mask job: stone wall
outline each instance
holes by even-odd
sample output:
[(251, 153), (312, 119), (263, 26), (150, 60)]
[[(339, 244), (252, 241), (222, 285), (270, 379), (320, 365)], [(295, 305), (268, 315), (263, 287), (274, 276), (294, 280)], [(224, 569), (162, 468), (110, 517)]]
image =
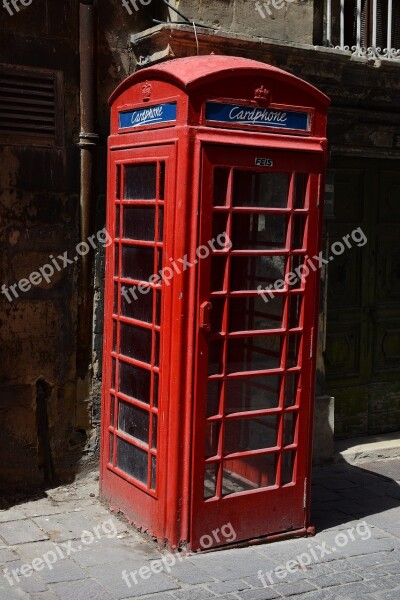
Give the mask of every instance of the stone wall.
[[(272, 40), (294, 43), (312, 43), (313, 35), (313, 0), (270, 0), (266, 1), (248, 0), (226, 0), (217, 2), (213, 0), (175, 0), (172, 4), (178, 8), (184, 15), (192, 21), (209, 26), (221, 31), (247, 34)], [(176, 21), (181, 19), (171, 9), (170, 14), (171, 20)]]
[[(0, 443), (0, 486), (41, 484), (45, 479), (66, 479), (98, 457), (101, 386), (101, 366), (104, 254), (100, 244), (98, 250), (93, 252), (94, 352), (92, 364), (81, 363), (77, 350), (77, 334), (82, 293), (79, 283), (80, 260), (56, 273), (49, 282), (38, 285), (9, 302), (5, 294), (0, 294), (0, 413), (3, 430)], [(0, 135), (0, 284), (8, 288), (49, 262), (49, 257), (67, 253), (70, 258), (75, 258), (80, 226), (79, 194), (80, 190), (79, 111), (79, 1), (33, 0), (29, 6), (18, 5), (18, 11), (11, 6), (12, 15), (1, 7), (0, 36), (0, 63), (17, 69), (28, 68), (55, 72), (60, 86), (58, 133), (56, 143), (33, 140), (24, 136)], [(166, 7), (157, 1), (128, 13), (119, 0), (111, 0), (106, 3), (93, 1), (96, 9), (97, 127), (99, 142), (96, 154), (96, 196), (93, 208), (93, 234), (105, 226), (106, 150), (109, 127), (108, 97), (114, 89), (135, 67), (129, 44), (130, 33), (151, 27), (153, 18), (166, 19)]]

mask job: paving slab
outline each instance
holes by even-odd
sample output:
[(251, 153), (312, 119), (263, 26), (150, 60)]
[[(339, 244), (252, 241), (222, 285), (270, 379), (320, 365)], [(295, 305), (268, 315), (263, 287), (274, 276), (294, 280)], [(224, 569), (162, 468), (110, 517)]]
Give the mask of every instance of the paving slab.
[[(87, 571), (91, 577), (97, 581), (114, 596), (117, 600), (171, 590), (180, 589), (181, 586), (169, 576), (163, 573), (157, 574), (151, 573), (150, 577), (146, 579), (142, 578), (138, 572), (141, 567), (146, 567), (145, 563), (135, 563), (133, 561), (122, 562), (117, 565), (98, 565), (88, 568)], [(122, 579), (124, 571), (126, 575), (126, 579)]]
[[(58, 489), (30, 502), (25, 500), (0, 512), (0, 600), (133, 600), (141, 597), (145, 600), (265, 600), (277, 598), (294, 598), (300, 600), (385, 600), (400, 599), (400, 487), (398, 482), (344, 463), (317, 468), (313, 493), (312, 519), (318, 528), (316, 537), (290, 540), (238, 549), (220, 550), (207, 554), (180, 555), (175, 565), (156, 574), (151, 571), (153, 564), (165, 555), (166, 551), (158, 547), (99, 504), (94, 477), (86, 487), (84, 481)], [(10, 586), (2, 570), (42, 559), (49, 552), (57, 558), (54, 564)], [(265, 576), (270, 572), (272, 579), (266, 587), (259, 574)], [(295, 569), (286, 570), (286, 565), (300, 560)]]
[[(48, 534), (48, 538), (56, 542), (63, 542), (70, 540), (78, 539), (82, 540), (82, 548), (91, 538), (89, 534), (94, 536), (93, 543), (96, 544), (96, 538), (111, 535), (115, 535), (119, 532), (127, 531), (127, 526), (118, 521), (109, 514), (102, 510), (96, 511), (85, 509), (80, 512), (73, 512), (32, 518), (35, 524)], [(107, 534), (103, 527), (106, 522), (111, 523), (111, 529), (106, 530), (112, 532)], [(0, 526), (0, 536), (1, 534), (1, 524)], [(87, 531), (88, 535), (84, 535)]]
[(22, 544), (27, 542), (40, 541), (49, 539), (42, 529), (35, 523), (29, 520), (17, 520), (19, 521), (4, 522), (0, 524), (0, 536), (8, 545), (15, 545)]
[[(18, 561), (8, 562), (4, 571), (3, 574), (11, 587), (19, 587), (27, 593), (40, 592), (46, 591), (48, 588), (41, 577), (38, 574), (31, 566), (22, 560), (16, 560)], [(5, 572), (7, 576), (6, 578)]]
[(46, 583), (50, 584), (53, 583), (67, 582), (85, 579), (90, 575), (73, 561), (69, 559), (58, 560), (51, 568), (45, 568), (40, 571), (40, 575)]
[(20, 509), (16, 508), (14, 509), (4, 510), (0, 511), (0, 523), (13, 521), (22, 520), (26, 518), (26, 514)]
[(29, 600), (58, 600), (61, 598), (55, 594), (56, 593), (50, 591), (46, 591), (46, 592), (35, 593), (31, 593), (29, 597)]
[(95, 581), (91, 580), (86, 580), (84, 581), (76, 581), (65, 583), (59, 583), (52, 586), (54, 592), (59, 600), (114, 600), (114, 597)]

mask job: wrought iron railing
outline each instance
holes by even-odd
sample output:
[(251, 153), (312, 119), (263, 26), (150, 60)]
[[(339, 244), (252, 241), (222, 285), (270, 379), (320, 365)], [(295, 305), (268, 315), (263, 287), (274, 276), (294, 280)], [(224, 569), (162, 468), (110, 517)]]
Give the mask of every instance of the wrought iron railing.
[(326, 4), (325, 26), (326, 30), (326, 44), (330, 47), (350, 51), (356, 56), (400, 61), (400, 0), (324, 0)]

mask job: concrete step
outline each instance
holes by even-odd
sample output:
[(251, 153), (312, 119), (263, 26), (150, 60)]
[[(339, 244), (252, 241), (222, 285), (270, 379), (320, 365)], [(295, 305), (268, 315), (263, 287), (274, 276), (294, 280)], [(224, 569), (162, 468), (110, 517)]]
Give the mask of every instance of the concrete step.
[(351, 464), (375, 460), (396, 458), (400, 457), (400, 432), (385, 434), (342, 440), (335, 442), (335, 452), (337, 460), (343, 460)]

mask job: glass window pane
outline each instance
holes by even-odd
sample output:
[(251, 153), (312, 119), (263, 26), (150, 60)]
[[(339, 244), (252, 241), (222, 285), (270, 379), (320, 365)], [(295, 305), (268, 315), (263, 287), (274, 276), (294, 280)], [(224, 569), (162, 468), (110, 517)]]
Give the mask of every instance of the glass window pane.
[(120, 381), (119, 388), (120, 392), (130, 397), (148, 404), (150, 403), (150, 388), (151, 372), (121, 361), (119, 363), (119, 377)]
[(286, 257), (277, 255), (275, 256), (247, 257), (232, 257), (231, 280), (231, 288), (233, 291), (242, 290), (257, 290), (259, 286), (265, 287), (269, 285), (273, 286), (279, 280), (284, 280), (285, 275)]
[(213, 498), (216, 494), (216, 488), (218, 468), (218, 463), (214, 463), (210, 464), (206, 464), (205, 468), (204, 483), (204, 499)]
[(296, 429), (297, 419), (297, 413), (292, 412), (284, 414), (284, 418), (283, 443), (284, 446), (294, 444), (295, 440)]
[(159, 326), (160, 326), (161, 322), (161, 301), (162, 299), (161, 292), (157, 291), (156, 294), (156, 313), (155, 324)]
[(286, 249), (286, 244), (288, 217), (285, 215), (271, 215), (253, 213), (249, 214), (233, 214), (233, 225), (232, 236), (233, 250), (246, 249), (257, 250)]
[(289, 190), (290, 174), (286, 173), (258, 173), (250, 171), (240, 171), (236, 170), (234, 174), (233, 206), (253, 206), (267, 208), (288, 208), (288, 196)]
[(135, 406), (119, 401), (119, 409), (118, 428), (122, 431), (133, 437), (134, 437), (147, 444), (149, 441), (149, 413), (146, 411)]
[(209, 359), (208, 374), (211, 375), (217, 374), (221, 374), (223, 370), (223, 356), (224, 344), (223, 340), (212, 340), (209, 345)]
[(305, 173), (295, 173), (295, 190), (294, 209), (301, 209), (305, 208), (306, 204), (306, 200), (307, 186), (309, 175)]
[(261, 296), (254, 297), (230, 298), (229, 329), (230, 332), (238, 331), (279, 329), (283, 327), (284, 296), (278, 296), (271, 298), (266, 303)]
[(157, 273), (158, 273), (162, 270), (163, 266), (163, 252), (161, 248), (157, 249)]
[(156, 456), (153, 455), (151, 458), (152, 463), (151, 472), (151, 488), (152, 490), (156, 490), (156, 486), (157, 468), (157, 460)]
[(124, 323), (121, 323), (120, 327), (121, 337), (120, 352), (121, 354), (139, 361), (150, 364), (151, 362), (152, 338), (152, 331), (144, 328), (138, 327)]
[(227, 414), (246, 411), (277, 408), (279, 405), (280, 393), (282, 378), (277, 375), (270, 375), (268, 376), (263, 376), (244, 378), (229, 378), (226, 383), (227, 389), (225, 405), (225, 410)]
[(122, 286), (121, 293), (121, 312), (122, 316), (134, 319), (148, 323), (152, 323), (153, 317), (153, 292), (151, 288), (146, 288), (150, 292), (146, 294), (141, 293), (137, 288), (132, 286), (133, 293), (131, 295), (129, 286)]
[(158, 367), (159, 366), (160, 358), (160, 332), (156, 331), (155, 330), (154, 342), (155, 346), (155, 350), (154, 365)]
[(145, 484), (147, 484), (148, 476), (148, 454), (142, 450), (119, 438), (118, 437), (117, 446), (117, 453), (116, 466), (123, 471), (132, 477)]
[(164, 233), (164, 208), (160, 206), (159, 205), (158, 212), (158, 242), (162, 242), (163, 241)]
[(115, 413), (115, 398), (114, 396), (110, 396), (110, 425), (113, 427), (115, 427), (115, 423), (114, 419)]
[(212, 306), (210, 316), (211, 332), (218, 333), (223, 331), (223, 323), (224, 311), (226, 302), (225, 298), (212, 298)]
[(229, 176), (230, 171), (226, 168), (216, 168), (214, 172), (214, 206), (225, 206), (227, 203), (227, 196)]
[(305, 244), (304, 240), (305, 236), (305, 233), (307, 217), (304, 215), (296, 216), (293, 216), (292, 233), (291, 248), (294, 250), (299, 250), (304, 248)]
[(299, 354), (301, 338), (301, 334), (297, 335), (293, 334), (288, 336), (287, 357), (287, 365), (286, 363), (287, 368), (292, 368), (297, 366), (299, 361)]
[(114, 285), (114, 290), (113, 309), (113, 313), (116, 315), (118, 315), (118, 307), (119, 291), (119, 287), (118, 282), (115, 282)]
[(113, 351), (116, 352), (117, 346), (117, 334), (118, 328), (117, 321), (113, 320), (113, 339), (112, 343)]
[(210, 458), (218, 454), (218, 450), (219, 438), (221, 423), (219, 422), (213, 422), (211, 423), (207, 423), (206, 428), (205, 453), (205, 458)]
[(289, 296), (289, 327), (291, 329), (300, 327), (300, 322), (301, 312), (303, 300), (303, 296), (298, 294)]
[(121, 166), (122, 165), (118, 164), (116, 166), (116, 184), (115, 197), (118, 201), (120, 199), (120, 195), (121, 189), (120, 190), (121, 184)]
[(128, 246), (124, 245), (122, 251), (122, 276), (125, 278), (132, 279), (145, 282), (149, 280), (154, 273), (154, 249), (150, 247), (134, 246)]
[(120, 234), (120, 204), (116, 205), (116, 233), (115, 237), (118, 238), (119, 238)]
[(298, 273), (304, 270), (306, 274), (307, 265), (305, 265), (305, 255), (292, 255), (290, 258), (290, 272), (293, 276), (290, 280), (290, 285), (291, 289), (295, 290), (296, 289), (300, 289), (304, 288), (304, 277), (299, 277)]
[(283, 485), (293, 482), (294, 472), (295, 459), (296, 455), (295, 451), (290, 452), (284, 452), (282, 455), (281, 483)]
[(139, 200), (147, 200), (156, 199), (156, 163), (152, 164), (130, 165), (125, 165), (125, 174), (124, 199)]
[(159, 375), (156, 373), (154, 373), (154, 381), (153, 400), (153, 405), (156, 409), (158, 407), (159, 403)]
[(223, 473), (223, 496), (239, 492), (274, 486), (276, 482), (277, 454), (273, 454), (258, 455), (232, 459), (225, 461)]
[(115, 259), (114, 272), (115, 276), (119, 276), (120, 272), (119, 257), (119, 248), (120, 248), (119, 244), (115, 244)]
[(159, 200), (163, 201), (165, 198), (165, 180), (166, 182), (165, 173), (166, 169), (165, 166), (165, 162), (160, 162), (159, 165)]
[(157, 449), (158, 431), (158, 418), (157, 414), (153, 414), (152, 419), (152, 441), (151, 445), (152, 449)]
[(222, 390), (222, 380), (209, 380), (208, 384), (207, 395), (207, 417), (215, 416), (215, 415), (219, 414), (220, 403)]
[(155, 241), (155, 207), (144, 207), (124, 206), (123, 217), (123, 235), (125, 239), (149, 241)]
[(224, 450), (224, 454), (228, 454), (250, 450), (255, 450), (274, 447), (277, 445), (278, 427), (279, 420), (277, 415), (269, 415), (255, 418), (229, 420), (225, 422)]
[(275, 369), (280, 367), (281, 363), (281, 353), (283, 337), (276, 335), (268, 336), (247, 337), (229, 340), (228, 345), (228, 373), (237, 372)]
[(110, 433), (109, 440), (109, 463), (112, 464), (113, 464), (114, 456), (114, 434), (112, 433)]
[[(214, 245), (216, 250), (220, 250), (224, 249), (224, 245), (218, 244), (217, 238), (222, 234), (227, 234), (228, 229), (229, 217), (229, 213), (214, 213), (213, 217), (213, 221), (212, 236), (215, 241)], [(220, 238), (220, 242), (223, 244), (225, 240)]]
[(112, 358), (112, 370), (111, 383), (111, 387), (114, 391), (115, 390), (116, 378), (116, 359), (114, 358)]
[(287, 373), (285, 377), (285, 407), (295, 406), (297, 403), (297, 397), (299, 386), (300, 377), (300, 373)]
[(211, 266), (211, 291), (221, 291), (225, 289), (224, 283), (226, 279), (227, 258), (219, 256), (213, 256)]

